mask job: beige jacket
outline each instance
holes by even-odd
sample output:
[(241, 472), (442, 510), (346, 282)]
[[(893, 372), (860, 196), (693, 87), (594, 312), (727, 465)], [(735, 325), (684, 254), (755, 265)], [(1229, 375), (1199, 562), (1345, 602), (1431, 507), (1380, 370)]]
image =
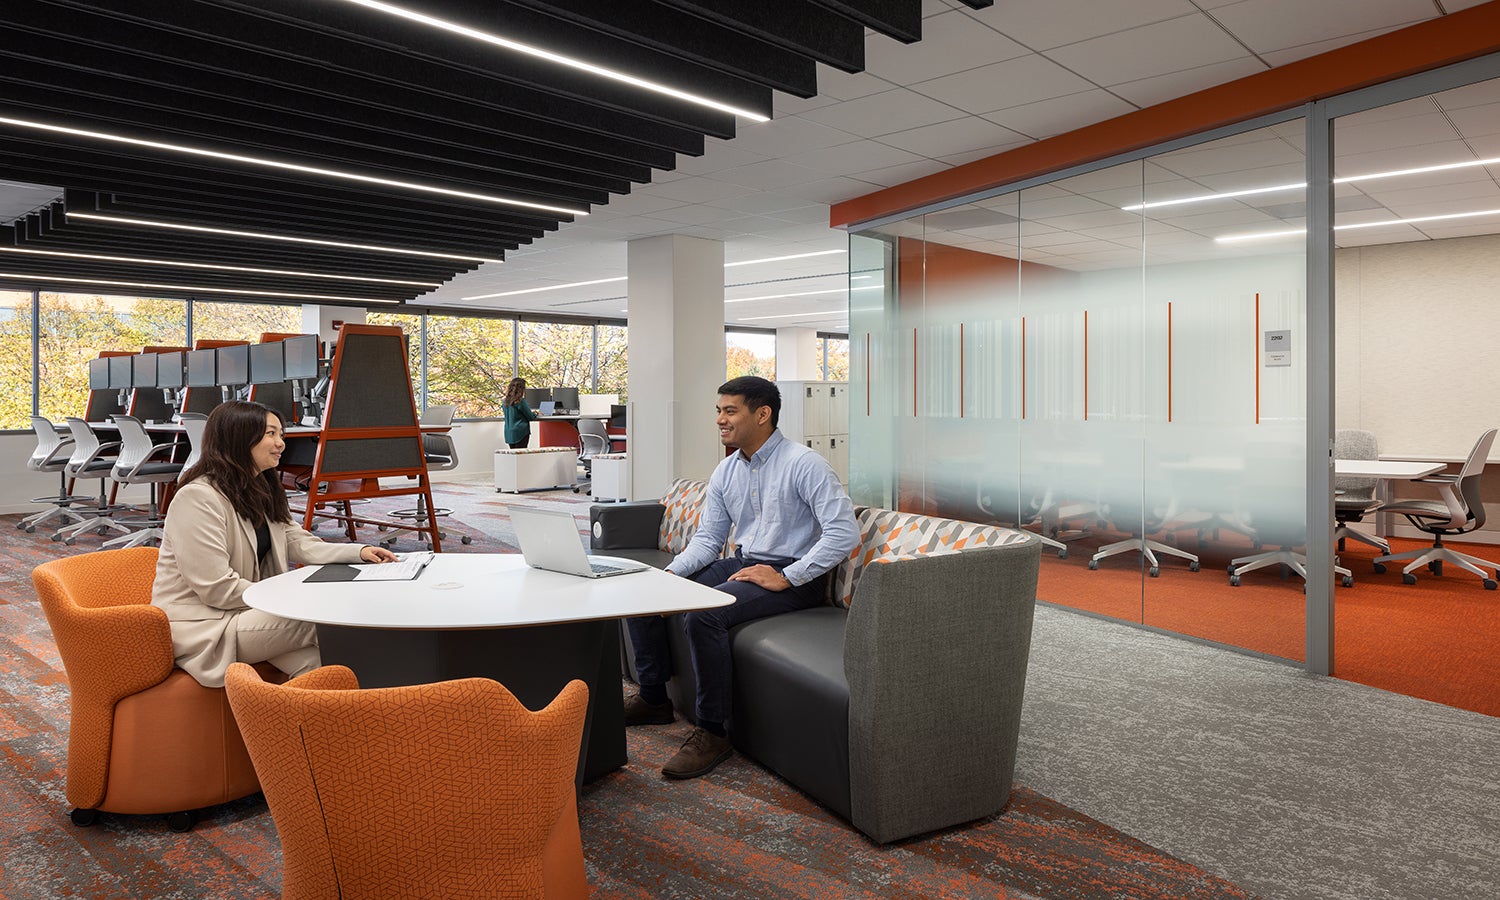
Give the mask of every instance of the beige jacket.
[(361, 544), (328, 544), (294, 524), (271, 524), (271, 547), (264, 564), (257, 566), (255, 527), (237, 514), (227, 497), (201, 477), (181, 488), (172, 499), (164, 530), (153, 589), (152, 604), (164, 610), (169, 620), (177, 665), (207, 687), (222, 687), (228, 666), (237, 660), (236, 617), (248, 608), (242, 599), (250, 584), (288, 570), (289, 562), (316, 564), (331, 563), (358, 563)]

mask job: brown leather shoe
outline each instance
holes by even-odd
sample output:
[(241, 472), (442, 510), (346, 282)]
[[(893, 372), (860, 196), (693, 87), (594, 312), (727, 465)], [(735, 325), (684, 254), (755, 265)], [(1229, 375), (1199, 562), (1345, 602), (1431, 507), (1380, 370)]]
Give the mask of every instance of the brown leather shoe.
[(680, 779), (693, 778), (707, 774), (734, 752), (731, 742), (727, 736), (719, 736), (700, 728), (695, 728), (676, 755), (663, 766), (662, 772), (667, 778)]
[(675, 721), (674, 709), (670, 700), (662, 704), (651, 704), (645, 701), (637, 694), (631, 694), (624, 700), (624, 721), (626, 726), (670, 724)]

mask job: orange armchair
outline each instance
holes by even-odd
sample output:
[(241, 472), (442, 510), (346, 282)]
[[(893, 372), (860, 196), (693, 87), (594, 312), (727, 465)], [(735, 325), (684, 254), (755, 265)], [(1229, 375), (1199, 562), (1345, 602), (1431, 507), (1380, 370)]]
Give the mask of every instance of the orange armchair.
[(72, 696), (66, 791), (74, 824), (92, 825), (99, 811), (133, 814), (167, 813), (172, 829), (185, 832), (195, 823), (197, 809), (244, 797), (260, 789), (223, 689), (205, 688), (175, 665), (168, 618), (150, 603), (158, 550), (148, 547), (93, 552), (48, 562), (33, 569), (33, 581), (65, 668)]
[(248, 665), (233, 664), (225, 685), (261, 780), (283, 848), (282, 900), (383, 898), (524, 897), (569, 900), (588, 897), (576, 807), (575, 776), (589, 692), (581, 681), (571, 681), (544, 711), (532, 713), (495, 680), (475, 678), (406, 687), (360, 690), (354, 674), (344, 666), (325, 666), (282, 685), (265, 684)]

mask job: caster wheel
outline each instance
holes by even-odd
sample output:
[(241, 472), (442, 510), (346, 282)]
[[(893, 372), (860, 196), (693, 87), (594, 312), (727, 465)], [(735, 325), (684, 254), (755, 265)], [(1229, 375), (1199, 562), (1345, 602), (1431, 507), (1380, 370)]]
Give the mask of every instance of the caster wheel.
[(54, 541), (61, 541), (62, 537), (58, 534), (53, 534), (50, 538)]
[(1152, 578), (1160, 577), (1159, 576), (1160, 571), (1158, 567), (1153, 566), (1148, 569), (1148, 576)]
[(1098, 560), (1091, 559), (1088, 564), (1088, 568), (1091, 570), (1097, 570), (1099, 566)]
[(1439, 560), (1431, 562), (1428, 566), (1429, 570), (1434, 576), (1442, 576), (1442, 561)]
[(1497, 590), (1497, 581), (1494, 579), (1486, 578), (1483, 582), (1483, 586), (1485, 590)]
[(1229, 582), (1232, 587), (1239, 587), (1241, 583), (1240, 576), (1236, 575), (1230, 575)]
[(472, 537), (467, 535), (461, 537), (461, 544), (466, 545), (472, 544)]
[(196, 823), (197, 817), (193, 811), (185, 811), (168, 814), (167, 819), (167, 824), (172, 831), (178, 833), (185, 833), (191, 831)]
[(379, 545), (386, 549), (393, 547), (396, 541), (394, 537), (393, 537), (379, 541)]
[(1346, 576), (1341, 579), (1341, 583), (1343, 587), (1348, 588), (1354, 586), (1354, 579), (1350, 576)]
[(1191, 572), (1199, 572), (1201, 568), (1201, 564), (1196, 560), (1189, 563), (1189, 568)]
[(25, 524), (23, 523), (18, 522), (16, 526), (19, 529), (23, 529), (25, 528)]
[(384, 532), (387, 530), (386, 526), (382, 524), (377, 526), (377, 532)]
[(1228, 575), (1235, 575), (1235, 566), (1232, 562), (1226, 567)]
[(70, 811), (70, 819), (73, 824), (78, 827), (88, 827), (96, 823), (98, 819), (98, 810), (86, 808), (77, 808)]
[(1057, 551), (1057, 557), (1060, 561), (1068, 558), (1068, 552), (1067, 548), (1062, 548)]
[(63, 540), (63, 543), (68, 546), (73, 546), (76, 542), (76, 537), (68, 537)]
[(35, 533), (36, 529), (36, 525), (26, 525), (23, 530), (27, 533)]
[(1379, 574), (1384, 574), (1387, 570), (1385, 565), (1382, 563), (1373, 563), (1373, 569), (1374, 573)]
[(1402, 578), (1403, 583), (1409, 585), (1413, 585), (1417, 583), (1417, 578), (1414, 574), (1408, 573), (1403, 573)]

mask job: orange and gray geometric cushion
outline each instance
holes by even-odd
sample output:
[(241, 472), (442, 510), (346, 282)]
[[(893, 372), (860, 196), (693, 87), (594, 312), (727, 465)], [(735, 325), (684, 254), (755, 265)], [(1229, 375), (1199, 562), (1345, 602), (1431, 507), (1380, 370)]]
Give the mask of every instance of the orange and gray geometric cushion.
[(834, 603), (845, 608), (849, 607), (860, 576), (868, 565), (920, 556), (945, 554), (972, 548), (1022, 543), (1030, 539), (1028, 532), (1007, 528), (869, 507), (855, 507), (855, 514), (862, 541), (846, 561), (835, 568), (830, 593)]
[(693, 537), (700, 522), (708, 487), (707, 482), (677, 478), (660, 501), (666, 508), (660, 524), (658, 549), (664, 552), (675, 554), (683, 552)]

